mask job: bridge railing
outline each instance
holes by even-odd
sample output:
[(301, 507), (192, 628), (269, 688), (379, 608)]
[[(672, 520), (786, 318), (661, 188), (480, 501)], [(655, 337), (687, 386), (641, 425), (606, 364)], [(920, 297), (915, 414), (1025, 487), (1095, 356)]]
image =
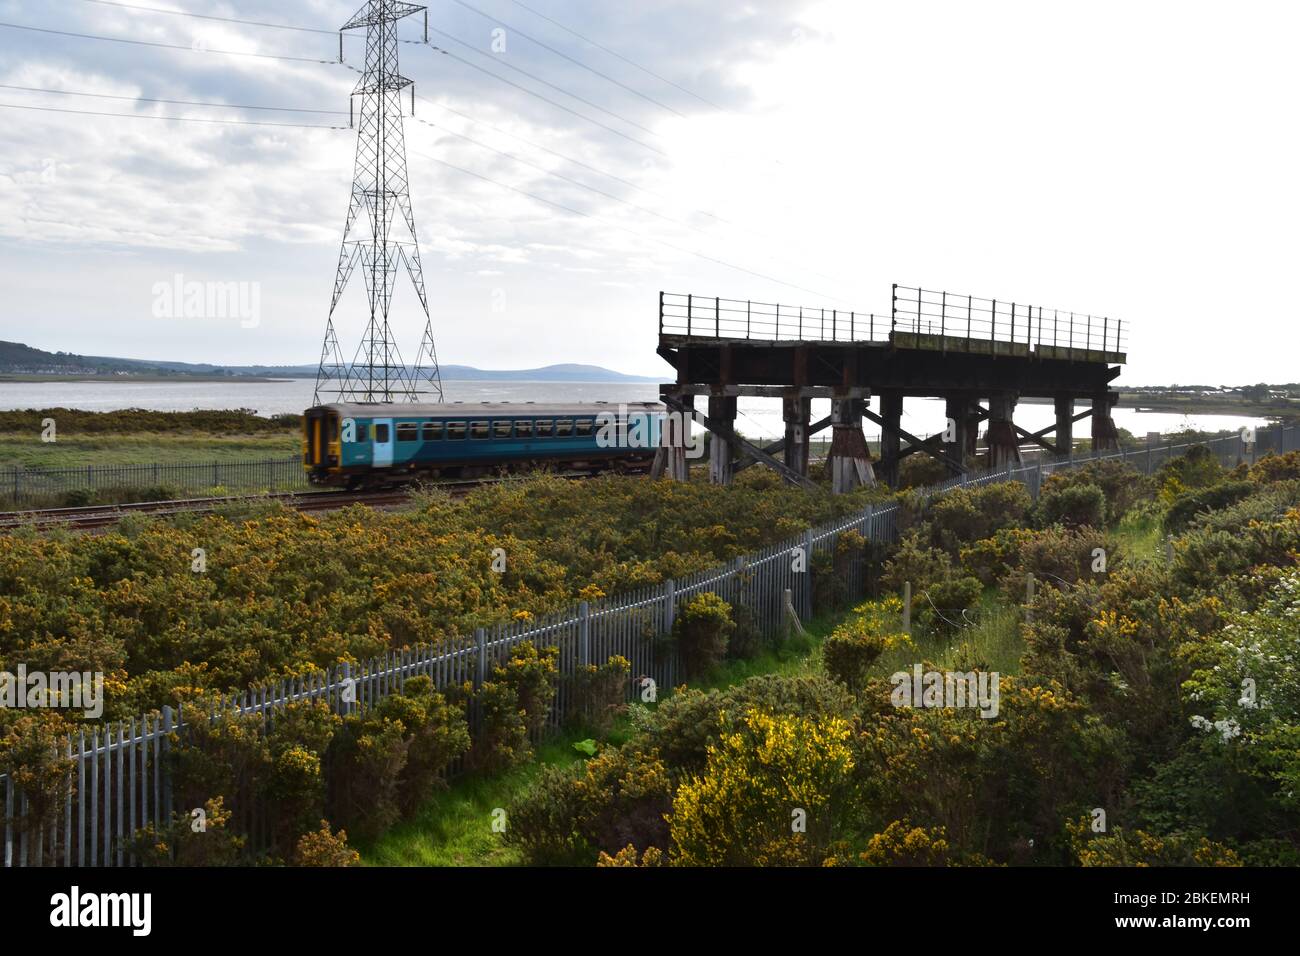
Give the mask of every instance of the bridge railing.
[(1108, 355), (1123, 355), (1127, 349), (1127, 328), (1122, 320), (1016, 302), (897, 285), (893, 285), (892, 326), (896, 332), (976, 342), (1005, 343), (1051, 357), (1072, 357), (1067, 353), (1104, 353)]
[(660, 335), (695, 339), (891, 343), (899, 347), (991, 354), (1003, 354), (1093, 361), (1124, 362), (1129, 328), (1122, 320), (1007, 301), (894, 285), (891, 315), (664, 292), (660, 292)]
[(892, 321), (886, 316), (850, 311), (661, 292), (660, 299), (660, 335), (774, 341), (888, 342)]

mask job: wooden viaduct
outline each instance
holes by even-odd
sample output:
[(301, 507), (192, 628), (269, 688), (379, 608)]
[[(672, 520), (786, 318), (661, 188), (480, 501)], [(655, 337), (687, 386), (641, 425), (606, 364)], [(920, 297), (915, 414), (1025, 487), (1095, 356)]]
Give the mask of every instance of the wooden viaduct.
[[(669, 410), (692, 416), (710, 431), (710, 475), (714, 482), (729, 484), (736, 471), (757, 462), (773, 467), (789, 481), (809, 485), (809, 439), (829, 426), (833, 434), (827, 466), (836, 493), (879, 480), (897, 485), (901, 459), (920, 452), (942, 461), (953, 475), (963, 473), (975, 459), (980, 423), (986, 421), (987, 462), (995, 467), (1019, 462), (1021, 444), (1036, 444), (1061, 457), (1071, 454), (1075, 423), (1090, 417), (1092, 444), (1098, 449), (1118, 447), (1111, 412), (1118, 396), (1110, 387), (1125, 360), (1126, 329), (1120, 321), (1016, 303), (894, 285), (892, 311), (886, 316), (661, 292), (658, 353), (676, 369), (676, 382), (661, 385), (661, 398)], [(785, 423), (784, 439), (760, 448), (735, 433), (738, 396), (780, 399)], [(944, 399), (949, 427), (942, 433), (923, 440), (901, 428), (903, 405), (908, 396)], [(681, 427), (667, 429), (655, 463), (655, 474), (685, 479), (687, 466), (686, 442)], [(1015, 405), (1022, 398), (1049, 398), (1055, 405), (1055, 425), (1032, 433), (1014, 423)], [(873, 462), (863, 431), (864, 418), (883, 430), (879, 458)], [(810, 421), (813, 398), (831, 399), (832, 415), (817, 422)], [(880, 415), (866, 407), (872, 396), (880, 396)], [(700, 398), (707, 399), (707, 409), (696, 409)], [(1089, 403), (1076, 414), (1076, 402)]]

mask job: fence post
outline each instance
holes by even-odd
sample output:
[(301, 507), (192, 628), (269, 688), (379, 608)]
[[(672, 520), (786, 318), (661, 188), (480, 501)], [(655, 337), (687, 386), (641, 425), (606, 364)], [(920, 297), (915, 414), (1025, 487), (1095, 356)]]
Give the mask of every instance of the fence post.
[[(339, 696), (340, 714), (345, 717), (353, 712), (356, 701), (356, 689), (352, 674), (352, 665), (350, 661), (344, 661), (342, 665), (341, 678), (341, 692)], [(348, 692), (350, 692), (352, 700), (346, 699)]]
[(485, 682), (487, 673), (487, 653), (486, 630), (480, 627), (475, 630), (475, 639), (477, 651), (477, 657), (475, 687), (476, 692)]
[(912, 586), (910, 581), (905, 581), (903, 589), (903, 633), (911, 634), (911, 614), (912, 592)]
[(675, 580), (670, 578), (664, 582), (664, 600), (663, 631), (665, 635), (671, 635), (675, 620)]
[(813, 574), (812, 567), (814, 544), (814, 537), (812, 527), (805, 530), (804, 542), (805, 558), (805, 571), (806, 583), (804, 599), (804, 620), (811, 620), (815, 613), (813, 603)]
[(591, 663), (590, 656), (590, 610), (588, 601), (582, 601), (579, 605), (579, 640), (580, 664), (585, 667)]
[(163, 751), (166, 756), (163, 766), (163, 820), (165, 824), (170, 823), (173, 810), (172, 805), (173, 799), (172, 776), (169, 768), (171, 749), (171, 743), (170, 736), (175, 727), (173, 708), (169, 705), (164, 705), (162, 709), (162, 735)]

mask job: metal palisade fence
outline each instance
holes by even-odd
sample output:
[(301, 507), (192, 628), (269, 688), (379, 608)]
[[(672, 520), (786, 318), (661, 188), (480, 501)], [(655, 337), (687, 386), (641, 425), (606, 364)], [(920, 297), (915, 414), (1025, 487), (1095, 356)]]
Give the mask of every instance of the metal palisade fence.
[[(627, 698), (639, 697), (648, 679), (661, 688), (671, 688), (680, 672), (677, 657), (668, 642), (679, 604), (703, 592), (712, 592), (748, 614), (748, 625), (766, 638), (782, 632), (787, 624), (786, 591), (800, 617), (818, 613), (812, 568), (816, 555), (835, 557), (842, 536), (853, 531), (867, 542), (886, 545), (898, 539), (899, 504), (870, 507), (711, 570), (593, 603), (582, 602), (573, 611), (542, 620), (512, 622), (430, 646), (398, 651), (353, 666), (345, 663), (316, 674), (246, 691), (211, 707), (210, 718), (225, 710), (272, 720), (278, 710), (295, 701), (320, 700), (342, 715), (367, 707), (402, 688), (407, 679), (426, 674), (438, 689), (483, 684), (521, 642), (558, 649), (559, 687), (548, 718), (549, 728), (559, 728), (580, 704), (570, 678), (584, 665), (598, 665), (619, 654), (632, 663)], [(67, 739), (63, 749), (73, 766), (59, 807), (36, 812), (10, 776), (0, 776), (5, 866), (134, 866), (128, 843), (139, 828), (171, 819), (172, 790), (167, 767), (171, 736), (186, 730), (179, 713), (168, 706), (162, 712), (88, 728)], [(1041, 461), (956, 477), (924, 490), (926, 496), (1003, 481), (1022, 481), (1035, 499), (1048, 474), (1100, 460), (1120, 460), (1148, 475), (1197, 444), (1205, 446), (1227, 467), (1265, 455), (1300, 450), (1300, 426), (1260, 429), (1253, 444), (1237, 433), (1203, 441), (1151, 442), (1137, 448), (1080, 455), (1067, 460)], [(823, 564), (842, 579), (838, 598), (856, 602), (867, 596), (867, 557), (859, 548), (847, 562)], [(246, 832), (259, 833), (256, 808), (240, 808)]]
[(156, 463), (113, 465), (91, 465), (75, 468), (38, 468), (12, 467), (0, 471), (0, 501), (17, 509), (27, 506), (52, 506), (62, 502), (71, 493), (124, 489), (169, 488), (191, 492), (205, 492), (215, 488), (223, 488), (229, 491), (293, 491), (306, 489), (308, 484), (300, 456), (286, 458), (227, 462)]

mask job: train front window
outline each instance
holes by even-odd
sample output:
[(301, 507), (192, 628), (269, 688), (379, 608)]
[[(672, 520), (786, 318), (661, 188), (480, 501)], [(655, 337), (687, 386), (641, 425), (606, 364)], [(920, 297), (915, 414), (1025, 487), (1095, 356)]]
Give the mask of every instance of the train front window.
[(576, 434), (583, 437), (592, 435), (594, 424), (592, 420), (578, 420), (576, 423)]
[(550, 420), (539, 420), (535, 422), (536, 437), (541, 438), (548, 438), (552, 436), (554, 429), (554, 422)]
[(489, 423), (486, 421), (476, 421), (470, 423), (470, 435), (471, 439), (485, 439), (489, 437), (490, 431)]
[(422, 438), (425, 442), (441, 440), (444, 427), (441, 422), (424, 422), (422, 428)]
[(573, 421), (565, 419), (556, 421), (556, 437), (568, 437), (572, 435), (573, 429)]
[(398, 442), (412, 442), (418, 440), (419, 431), (419, 427), (417, 423), (398, 423), (396, 426), (396, 437)]
[(448, 422), (446, 425), (446, 434), (448, 440), (463, 440), (466, 436), (466, 423), (462, 421), (457, 422)]
[(502, 439), (511, 437), (512, 423), (509, 421), (498, 420), (493, 422), (493, 433), (495, 438)]
[(516, 437), (523, 438), (532, 438), (533, 424), (531, 421), (515, 421), (514, 425)]

